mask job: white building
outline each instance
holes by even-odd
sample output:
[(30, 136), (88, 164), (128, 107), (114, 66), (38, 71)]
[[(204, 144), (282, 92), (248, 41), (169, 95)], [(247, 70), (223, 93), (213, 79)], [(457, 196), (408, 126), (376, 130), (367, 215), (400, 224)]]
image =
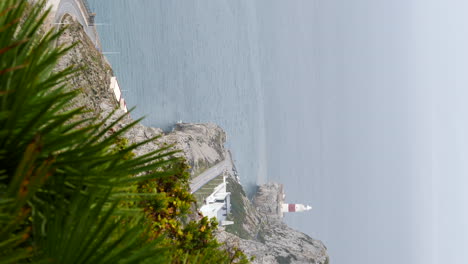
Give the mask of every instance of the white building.
[(126, 103), (122, 95), (122, 93), (116, 77), (114, 76), (115, 77), (111, 77), (110, 86), (110, 90), (113, 91), (114, 94), (117, 101), (119, 105), (119, 108), (125, 111), (126, 112), (128, 112), (127, 108)]
[(214, 189), (213, 193), (204, 200), (204, 203), (200, 210), (201, 213), (209, 218), (216, 218), (220, 225), (227, 225), (234, 223), (231, 221), (226, 221), (227, 216), (230, 212), (231, 208), (230, 199), (230, 194), (231, 193), (227, 192), (226, 185), (227, 185), (225, 176), (223, 178), (223, 182)]

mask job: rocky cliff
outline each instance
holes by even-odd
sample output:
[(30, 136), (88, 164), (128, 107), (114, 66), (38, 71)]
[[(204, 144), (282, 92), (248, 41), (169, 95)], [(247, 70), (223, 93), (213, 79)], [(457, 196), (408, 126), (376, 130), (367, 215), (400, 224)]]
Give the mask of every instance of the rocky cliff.
[[(328, 263), (326, 248), (321, 242), (290, 228), (282, 222), (282, 215), (279, 207), (282, 202), (282, 186), (278, 184), (268, 184), (260, 187), (252, 202), (248, 199), (237, 178), (237, 173), (234, 169), (228, 173), (228, 189), (232, 194), (232, 213), (229, 217), (236, 223), (219, 231), (218, 239), (225, 242), (228, 247), (237, 246), (250, 256), (255, 256), (254, 263)], [(59, 45), (75, 42), (78, 44), (57, 64), (57, 69), (62, 69), (73, 65), (83, 69), (69, 81), (70, 86), (83, 92), (78, 101), (70, 103), (74, 105), (85, 105), (93, 112), (103, 117), (115, 110), (114, 115), (105, 122), (109, 125), (125, 112), (118, 109), (118, 104), (109, 88), (112, 69), (102, 55), (98, 52), (87, 38), (82, 29), (81, 25), (68, 16), (64, 18), (64, 23), (71, 24), (58, 41)], [(148, 127), (138, 124), (126, 132), (124, 136), (132, 143), (138, 143), (159, 135), (159, 139), (142, 146), (135, 151), (135, 155), (142, 155), (168, 144), (174, 144), (175, 148), (182, 150), (180, 154), (186, 158), (192, 167), (192, 175), (196, 176), (216, 163), (225, 159), (225, 148), (226, 134), (220, 127), (214, 124), (176, 124), (172, 132), (164, 133), (161, 129)], [(135, 121), (128, 115), (113, 127), (117, 130)]]
[(269, 263), (273, 264), (282, 263), (312, 263), (323, 264), (329, 262), (326, 248), (322, 242), (314, 239), (303, 233), (288, 227), (282, 220), (281, 205), (283, 202), (283, 188), (281, 184), (271, 183), (260, 186), (252, 201), (248, 200), (243, 191), (239, 191), (242, 187), (232, 177), (229, 181), (228, 190), (232, 192), (232, 212), (231, 219), (235, 221), (235, 224), (227, 227), (219, 232), (218, 239), (241, 248), (247, 255), (256, 257), (253, 263)]
[(195, 177), (215, 164), (225, 159), (225, 152), (224, 144), (226, 140), (226, 134), (218, 125), (210, 123), (200, 124), (195, 124), (179, 123), (181, 124), (176, 124), (172, 132), (167, 134), (162, 140), (168, 143), (175, 144), (175, 148), (182, 150), (192, 169), (192, 176)]

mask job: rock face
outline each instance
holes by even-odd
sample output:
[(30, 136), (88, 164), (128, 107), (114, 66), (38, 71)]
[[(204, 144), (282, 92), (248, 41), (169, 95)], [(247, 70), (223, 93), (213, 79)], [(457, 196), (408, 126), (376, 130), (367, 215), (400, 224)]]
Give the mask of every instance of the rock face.
[[(245, 196), (245, 194), (241, 194), (245, 217), (238, 217), (234, 219), (243, 223), (236, 223), (237, 227), (228, 226), (225, 230), (220, 231), (218, 235), (219, 240), (238, 247), (244, 251), (247, 255), (256, 257), (253, 263), (311, 263), (324, 264), (329, 262), (326, 248), (321, 241), (315, 240), (303, 233), (292, 229), (282, 222), (281, 204), (283, 203), (283, 185), (275, 183), (271, 183), (260, 186), (257, 193), (251, 203)], [(254, 234), (250, 237), (244, 237), (245, 233)], [(231, 185), (235, 185), (235, 182), (230, 181)], [(233, 201), (234, 204), (240, 201)], [(239, 212), (233, 212), (234, 215)]]
[(283, 186), (276, 183), (270, 183), (260, 187), (254, 199), (255, 208), (266, 218), (265, 224), (262, 231), (259, 235), (258, 240), (264, 243), (274, 255), (277, 263), (326, 263), (328, 258), (326, 248), (321, 241), (315, 240), (303, 233), (295, 230), (287, 226), (282, 220), (283, 215), (281, 211), (281, 206), (284, 202), (283, 197)]
[(176, 124), (172, 132), (166, 135), (163, 139), (164, 142), (174, 144), (176, 148), (182, 150), (192, 169), (192, 174), (194, 177), (201, 173), (215, 164), (225, 159), (225, 151), (224, 144), (226, 140), (226, 134), (218, 125), (210, 123), (201, 124), (197, 124), (179, 123), (181, 124)]
[[(236, 223), (219, 231), (217, 235), (219, 240), (226, 242), (226, 247), (240, 247), (247, 255), (256, 257), (253, 263), (310, 263), (323, 264), (328, 263), (326, 248), (323, 243), (289, 227), (282, 222), (281, 204), (283, 203), (283, 190), (282, 185), (273, 183), (261, 186), (252, 201), (248, 199), (238, 180), (237, 174), (235, 170), (228, 172), (228, 189), (231, 193), (232, 213), (229, 217)], [(96, 51), (79, 24), (70, 17), (65, 17), (63, 22), (71, 24), (59, 40), (57, 44), (79, 43), (60, 62), (56, 69), (62, 69), (74, 65), (84, 70), (69, 80), (70, 86), (83, 91), (77, 102), (72, 102), (71, 106), (85, 105), (91, 110), (103, 117), (107, 116), (115, 110), (114, 114), (105, 122), (108, 126), (126, 113), (118, 108), (118, 104), (109, 88), (112, 69), (102, 55)], [(226, 134), (220, 127), (214, 124), (176, 124), (172, 132), (165, 134), (161, 129), (148, 127), (138, 124), (126, 131), (124, 135), (130, 143), (138, 143), (159, 136), (159, 138), (140, 147), (134, 151), (136, 155), (142, 155), (167, 145), (174, 145), (175, 149), (182, 150), (179, 154), (184, 156), (192, 167), (192, 175), (196, 176), (208, 168), (226, 158), (224, 144), (226, 140)], [(121, 129), (134, 121), (128, 114), (113, 126), (114, 131)]]
[(113, 93), (109, 92), (110, 83), (110, 79), (113, 75), (112, 67), (107, 62), (105, 58), (100, 52), (95, 49), (93, 44), (89, 39), (83, 29), (83, 27), (70, 16), (66, 15), (61, 22), (68, 26), (60, 37), (57, 42), (58, 47), (62, 45), (67, 46), (75, 42), (75, 46), (61, 58), (55, 70), (61, 70), (69, 67), (73, 67), (80, 70), (68, 80), (69, 85), (74, 88), (81, 91), (80, 95), (72, 104), (72, 106), (85, 106), (93, 112), (98, 114), (101, 110), (99, 106), (103, 103), (117, 107), (117, 103), (114, 97)]
[(259, 187), (257, 192), (253, 199), (253, 203), (258, 212), (259, 212), (264, 216), (270, 221), (282, 221), (283, 214), (281, 211), (281, 206), (284, 202), (284, 196), (283, 185), (276, 183), (269, 183)]

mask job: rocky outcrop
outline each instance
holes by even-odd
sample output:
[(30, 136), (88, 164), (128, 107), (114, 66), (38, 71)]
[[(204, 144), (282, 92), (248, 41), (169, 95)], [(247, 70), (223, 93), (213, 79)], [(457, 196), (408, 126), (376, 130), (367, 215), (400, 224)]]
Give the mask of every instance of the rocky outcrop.
[(322, 242), (314, 239), (303, 233), (289, 227), (282, 221), (283, 215), (281, 211), (281, 206), (284, 202), (284, 198), (283, 185), (276, 183), (271, 183), (260, 186), (258, 191), (253, 201), (255, 207), (259, 213), (265, 217), (266, 221), (256, 239), (266, 245), (269, 251), (266, 253), (273, 254), (277, 263), (326, 263), (328, 258), (326, 248)]
[(162, 140), (164, 143), (175, 144), (175, 148), (182, 150), (186, 159), (191, 167), (191, 172), (194, 177), (226, 158), (224, 144), (226, 140), (226, 134), (218, 125), (210, 123), (196, 124), (181, 123), (176, 124), (172, 132), (167, 134)]
[[(328, 263), (328, 257), (326, 248), (322, 242), (314, 239), (303, 233), (288, 227), (282, 220), (281, 206), (284, 196), (282, 184), (272, 183), (260, 186), (252, 202), (246, 198), (244, 193), (240, 192), (240, 197), (233, 197), (231, 200), (234, 208), (236, 203), (242, 204), (244, 210), (241, 216), (236, 216), (239, 212), (233, 210), (233, 220), (238, 222), (234, 226), (229, 226), (219, 232), (218, 237), (219, 241), (224, 241), (229, 245), (238, 247), (248, 255), (256, 257), (253, 263), (265, 263), (269, 264), (288, 263), (314, 263), (321, 264)], [(236, 183), (231, 179), (228, 188), (235, 188)], [(245, 236), (246, 233), (252, 236)]]
[(113, 70), (103, 55), (99, 51), (95, 49), (94, 45), (89, 39), (83, 29), (82, 25), (75, 21), (73, 17), (66, 15), (61, 22), (66, 25), (66, 29), (57, 41), (57, 46), (68, 46), (73, 43), (76, 45), (66, 53), (60, 60), (55, 70), (62, 70), (71, 67), (79, 71), (68, 80), (69, 86), (81, 91), (77, 99), (70, 103), (72, 107), (85, 106), (90, 110), (90, 113), (101, 113), (100, 105), (103, 103), (117, 108), (117, 103), (113, 94), (109, 91), (110, 83), (110, 79), (113, 75)]
[(283, 215), (281, 210), (281, 206), (284, 202), (284, 196), (283, 185), (276, 183), (269, 183), (259, 187), (257, 192), (253, 199), (253, 203), (257, 211), (267, 218), (267, 220), (271, 222), (274, 221), (282, 221)]

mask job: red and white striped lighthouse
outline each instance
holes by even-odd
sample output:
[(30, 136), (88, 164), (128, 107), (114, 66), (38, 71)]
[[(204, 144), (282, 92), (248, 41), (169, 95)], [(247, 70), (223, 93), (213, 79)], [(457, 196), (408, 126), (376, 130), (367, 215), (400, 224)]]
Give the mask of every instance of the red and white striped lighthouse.
[(311, 206), (300, 204), (282, 204), (282, 212), (302, 212), (311, 210), (312, 208)]

